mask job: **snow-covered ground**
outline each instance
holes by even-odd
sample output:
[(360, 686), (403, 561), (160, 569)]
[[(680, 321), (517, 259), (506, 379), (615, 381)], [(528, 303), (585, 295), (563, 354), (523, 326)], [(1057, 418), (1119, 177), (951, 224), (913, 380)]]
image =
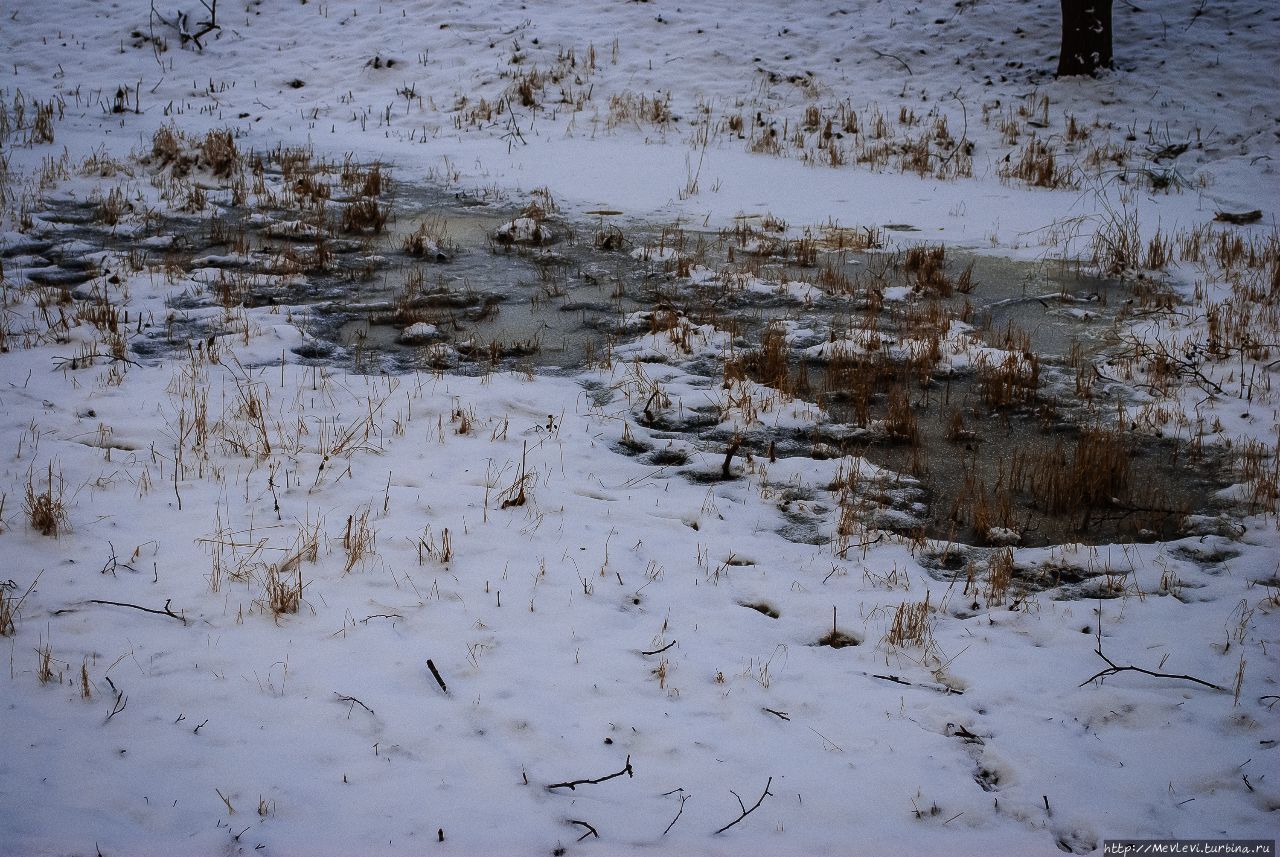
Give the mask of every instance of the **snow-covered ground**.
[[(1099, 853), (1106, 837), (1273, 837), (1279, 825), (1277, 419), (1280, 14), (1264, 3), (1117, 3), (1116, 70), (1096, 79), (1053, 80), (1058, 4), (985, 2), (705, 3), (225, 3), (199, 51), (179, 39), (174, 8), (66, 0), (6, 9), (0, 19), (0, 239), (3, 285), (0, 336), (0, 634), (11, 663), (0, 700), (0, 854), (598, 854)], [(903, 483), (861, 459), (741, 455), (730, 462), (656, 428), (656, 415), (702, 410), (726, 439), (764, 426), (801, 432), (827, 418), (816, 404), (741, 377), (710, 386), (690, 367), (733, 350), (731, 333), (690, 318), (623, 317), (612, 353), (575, 373), (354, 374), (314, 359), (307, 307), (239, 304), (220, 274), (252, 259), (246, 250), (208, 256), (193, 270), (167, 263), (162, 213), (204, 228), (232, 206), (306, 193), (253, 161), (298, 146), (337, 165), (382, 162), (398, 182), (439, 188), (508, 216), (532, 201), (570, 225), (618, 211), (629, 225), (720, 227), (771, 218), (787, 236), (884, 233), (1015, 259), (1068, 259), (1139, 283), (1095, 377), (1124, 390), (1125, 429), (1229, 449), (1240, 464), (1222, 516), (1197, 519), (1172, 543), (975, 548), (882, 532), (849, 514), (854, 485)], [(940, 333), (939, 368), (1028, 358), (977, 344), (957, 321)], [(311, 202), (336, 218), (360, 209), (362, 191), (332, 172)], [(814, 283), (745, 284), (801, 305), (823, 299)], [(316, 224), (274, 212), (263, 234), (305, 238)], [(534, 211), (494, 240), (544, 243)], [(810, 347), (814, 360), (866, 346), (853, 338)], [(79, 203), (97, 207), (93, 226), (56, 216)], [(425, 320), (404, 327), (415, 343), (444, 335)], [(1212, 223), (1216, 214), (1258, 209), (1253, 224)], [(679, 254), (656, 245), (636, 253), (657, 266)], [(693, 265), (679, 283), (708, 283), (718, 274)], [(916, 360), (929, 343), (911, 339), (896, 350)], [(989, 544), (1018, 543), (1018, 533), (992, 528)], [(433, 234), (419, 256), (453, 253)], [(134, 235), (138, 253), (103, 249)], [(306, 277), (304, 262), (271, 283)], [(188, 7), (191, 32), (209, 15)]]

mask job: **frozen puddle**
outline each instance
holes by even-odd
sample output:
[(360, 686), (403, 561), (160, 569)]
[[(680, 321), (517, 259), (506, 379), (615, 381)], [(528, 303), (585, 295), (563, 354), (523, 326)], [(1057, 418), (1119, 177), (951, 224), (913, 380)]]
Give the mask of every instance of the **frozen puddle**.
[[(1109, 415), (1132, 391), (1093, 370), (1130, 298), (1128, 286), (1052, 265), (1036, 265), (924, 245), (897, 245), (906, 227), (795, 231), (764, 217), (742, 216), (734, 229), (716, 233), (635, 223), (616, 210), (561, 217), (548, 195), (524, 209), (389, 181), (373, 228), (308, 218), (306, 210), (258, 210), (223, 198), (210, 215), (158, 218), (127, 231), (102, 222), (101, 207), (63, 203), (41, 214), (44, 236), (5, 251), (31, 282), (81, 299), (93, 299), (106, 250), (192, 282), (163, 319), (122, 319), (137, 329), (129, 347), (140, 360), (186, 348), (187, 341), (226, 333), (233, 307), (277, 306), (307, 333), (295, 352), (304, 360), (370, 373), (424, 371), (476, 374), (498, 369), (579, 374), (601, 405), (619, 394), (592, 376), (630, 364), (653, 390), (632, 408), (636, 432), (618, 448), (661, 472), (710, 483), (731, 480), (783, 456), (828, 460), (857, 455), (876, 472), (819, 490), (780, 484), (777, 494), (788, 540), (822, 542), (856, 524), (915, 537), (989, 546), (1171, 539), (1186, 533), (1189, 514), (1216, 515), (1207, 498), (1226, 484), (1224, 462), (1179, 440), (1138, 438)], [(771, 392), (773, 404), (800, 403), (795, 420), (735, 408), (732, 392), (746, 383)]]

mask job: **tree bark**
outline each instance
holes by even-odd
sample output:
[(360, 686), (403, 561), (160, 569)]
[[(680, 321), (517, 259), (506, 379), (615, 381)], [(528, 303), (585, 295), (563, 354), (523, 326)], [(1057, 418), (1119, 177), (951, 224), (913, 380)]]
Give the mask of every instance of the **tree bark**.
[(1095, 76), (1100, 69), (1112, 67), (1112, 0), (1061, 0), (1062, 24), (1061, 50), (1056, 76), (1083, 75)]

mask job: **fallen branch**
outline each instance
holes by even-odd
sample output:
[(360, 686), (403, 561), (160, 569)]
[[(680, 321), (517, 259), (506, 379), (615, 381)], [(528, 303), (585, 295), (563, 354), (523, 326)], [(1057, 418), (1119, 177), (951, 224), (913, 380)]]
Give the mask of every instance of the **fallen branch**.
[[(681, 793), (680, 796), (680, 805), (676, 815), (664, 830), (662, 835), (665, 836), (682, 815), (684, 804), (692, 796)], [(681, 788), (679, 791), (683, 791)]]
[(448, 694), (447, 687), (441, 675), (431, 659), (428, 659), (426, 663), (432, 675), (444, 693)]
[(1263, 211), (1255, 209), (1250, 211), (1242, 212), (1238, 212), (1216, 211), (1214, 220), (1220, 222), (1224, 222), (1236, 225), (1243, 225), (1257, 222), (1261, 220)]
[(113, 708), (107, 716), (104, 722), (109, 722), (112, 718), (125, 709), (127, 705), (127, 696), (121, 690), (117, 689), (110, 677), (106, 675), (105, 680), (110, 687), (115, 697)]
[(906, 62), (896, 55), (882, 52), (871, 47), (872, 52), (876, 54), (878, 58), (890, 58), (902, 65), (909, 75), (913, 76), (912, 70)]
[(126, 357), (109, 354), (96, 353), (85, 354), (69, 357), (58, 356), (52, 358), (56, 368), (61, 368), (69, 364), (71, 369), (75, 370), (92, 364), (93, 359), (106, 359), (116, 362), (123, 362), (135, 366), (142, 366), (139, 362)]
[(913, 686), (911, 682), (902, 679), (895, 675), (886, 675), (872, 674), (872, 677), (877, 679), (884, 680), (908, 686)]
[(190, 41), (202, 52), (204, 44), (199, 40), (211, 32), (222, 29), (216, 22), (216, 0), (211, 5), (201, 0), (201, 3), (210, 14), (210, 19), (199, 23), (200, 29), (196, 32), (191, 32), (189, 17), (185, 12), (179, 11), (175, 13), (175, 17), (173, 21), (168, 20), (155, 9), (154, 0), (151, 2), (152, 33), (154, 29), (154, 21), (158, 20), (163, 24), (173, 28), (178, 32), (181, 47)]
[(1132, 671), (1154, 677), (1189, 681), (1216, 690), (1223, 691), (1222, 687), (1189, 675), (1158, 672), (1132, 665), (1117, 665), (1111, 659), (1104, 655), (1099, 648), (1094, 652), (1107, 663), (1109, 666), (1079, 684), (1079, 688), (1093, 681), (1098, 681), (1121, 672)]
[(887, 681), (906, 686), (917, 687), (923, 688), (946, 694), (963, 695), (964, 691), (944, 684), (923, 683), (908, 681), (896, 675), (867, 674), (863, 674), (875, 679)]
[(764, 798), (773, 794), (768, 790), (773, 777), (769, 777), (764, 790), (754, 805), (749, 809), (746, 808), (741, 798), (734, 790), (729, 791), (738, 800), (741, 810), (740, 816), (721, 828), (715, 831), (713, 835), (717, 835), (734, 826), (739, 823), (760, 806)]
[(670, 643), (662, 648), (650, 651), (642, 651), (641, 654), (647, 656), (655, 655), (666, 651), (676, 645), (678, 641), (674, 640)]
[[(153, 609), (130, 603), (97, 599), (89, 599), (85, 603), (129, 608), (152, 614), (164, 616), (178, 620), (187, 626), (188, 622), (185, 616), (173, 612), (170, 607), (171, 599), (166, 599), (163, 609)], [(65, 610), (61, 610), (56, 613), (71, 612)]]
[[(848, 545), (837, 551), (836, 555), (842, 559), (847, 559), (849, 550), (854, 549), (860, 549), (864, 550), (882, 541), (886, 536), (881, 532), (876, 538)], [(826, 579), (823, 580), (825, 585)]]
[(775, 710), (770, 708), (765, 707), (761, 710), (776, 716), (785, 721), (790, 721), (789, 713)]
[(629, 755), (628, 754), (624, 768), (617, 772), (595, 779), (583, 779), (553, 784), (546, 786), (548, 790), (560, 788), (567, 788), (574, 791), (578, 785), (589, 784), (599, 784), (623, 775), (624, 774), (632, 778), (634, 774)]
[(584, 827), (588, 830), (576, 840), (580, 842), (588, 836), (594, 835), (598, 839), (600, 838), (597, 830), (590, 824), (584, 821), (579, 820), (567, 819), (568, 823)]
[(110, 573), (114, 577), (118, 568), (122, 567), (131, 571), (138, 571), (127, 563), (119, 563), (113, 544), (109, 540), (110, 556), (99, 573), (104, 574)]
[(376, 716), (373, 710), (359, 699), (355, 697), (334, 692), (334, 694), (340, 701), (351, 703), (348, 715), (348, 719), (350, 719), (350, 714), (356, 704), (360, 705), (363, 708), (371, 715)]
[(1102, 604), (1100, 599), (1097, 610), (1098, 620), (1095, 633), (1096, 646), (1095, 652), (1109, 666), (1079, 684), (1078, 688), (1095, 681), (1101, 682), (1105, 678), (1120, 672), (1131, 671), (1154, 677), (1189, 681), (1216, 690), (1223, 691), (1222, 687), (1189, 675), (1163, 673), (1131, 665), (1118, 665), (1105, 655), (1102, 650)]

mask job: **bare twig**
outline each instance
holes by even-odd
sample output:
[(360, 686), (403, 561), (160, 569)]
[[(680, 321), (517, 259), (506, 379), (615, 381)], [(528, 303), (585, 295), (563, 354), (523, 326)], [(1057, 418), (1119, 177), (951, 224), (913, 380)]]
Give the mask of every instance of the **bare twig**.
[(825, 744), (829, 745), (836, 750), (843, 753), (844, 752), (844, 748), (837, 744), (826, 736), (811, 726), (805, 726), (821, 739)]
[[(158, 610), (131, 603), (97, 599), (90, 599), (83, 603), (125, 607), (157, 615), (166, 616), (180, 621), (185, 625), (189, 624), (184, 615), (173, 612), (170, 606), (172, 599), (166, 599), (163, 609)], [(67, 610), (61, 610), (56, 613), (72, 612)]]
[(135, 366), (142, 366), (139, 362), (126, 357), (110, 354), (95, 353), (84, 354), (71, 357), (57, 356), (52, 359), (58, 369), (70, 364), (71, 369), (75, 370), (84, 366), (92, 365), (92, 360), (101, 358), (110, 360), (114, 362), (123, 362)]
[(863, 673), (863, 674), (875, 679), (887, 681), (906, 686), (917, 687), (923, 688), (950, 695), (963, 695), (964, 691), (944, 684), (922, 683), (909, 681), (904, 679), (899, 676), (891, 674), (884, 675)]
[(109, 676), (104, 676), (105, 680), (110, 687), (115, 697), (113, 707), (111, 711), (104, 722), (108, 722), (119, 713), (127, 706), (127, 696), (114, 685), (114, 683)]
[(376, 715), (372, 709), (356, 697), (342, 694), (334, 691), (334, 695), (341, 701), (351, 703), (349, 708), (348, 719), (350, 719), (350, 714), (353, 710), (355, 705), (359, 705), (367, 711), (371, 715)]
[(1094, 652), (1107, 663), (1108, 667), (1102, 670), (1080, 683), (1080, 687), (1096, 680), (1100, 681), (1105, 678), (1120, 672), (1131, 671), (1154, 677), (1189, 681), (1218, 691), (1225, 690), (1220, 686), (1189, 675), (1158, 672), (1131, 665), (1117, 665), (1099, 649)]
[(761, 710), (776, 716), (785, 721), (790, 721), (789, 713), (780, 711), (765, 707)]
[[(676, 815), (664, 830), (662, 835), (665, 836), (682, 815), (684, 804), (692, 796), (681, 793), (680, 796), (680, 805)], [(683, 791), (681, 788), (679, 791)]]
[(886, 675), (872, 674), (871, 677), (877, 679), (884, 680), (908, 686), (912, 686), (912, 683), (901, 678), (895, 675)]
[(584, 827), (588, 830), (576, 840), (580, 842), (588, 836), (594, 835), (598, 839), (600, 838), (597, 829), (587, 822), (579, 820), (567, 819), (568, 823)]
[(630, 757), (628, 754), (624, 768), (617, 772), (595, 779), (582, 779), (547, 785), (546, 788), (549, 790), (560, 788), (567, 788), (574, 791), (578, 785), (589, 784), (599, 784), (623, 775), (624, 773), (629, 777), (634, 777), (634, 772), (630, 761)]
[(658, 654), (666, 651), (676, 645), (678, 641), (674, 640), (672, 642), (661, 648), (650, 651), (642, 651), (641, 654), (647, 656)]
[(432, 675), (444, 693), (448, 694), (448, 689), (440, 673), (434, 664), (433, 660), (428, 659), (426, 663)]
[(736, 792), (729, 790), (738, 801), (741, 809), (741, 814), (735, 819), (721, 828), (715, 831), (713, 835), (720, 834), (739, 823), (760, 806), (766, 796), (772, 795), (769, 789), (773, 777), (769, 777), (764, 790), (754, 805), (748, 810), (740, 797)]
[(373, 614), (368, 616), (361, 620), (361, 624), (367, 624), (370, 619), (380, 618), (389, 619), (403, 619), (402, 614), (391, 613), (393, 614)]
[(1105, 678), (1120, 672), (1131, 671), (1154, 677), (1189, 681), (1216, 690), (1223, 691), (1222, 687), (1189, 675), (1163, 673), (1131, 665), (1118, 665), (1105, 655), (1102, 650), (1102, 604), (1099, 600), (1097, 611), (1098, 620), (1095, 633), (1096, 646), (1095, 652), (1109, 666), (1077, 685), (1081, 687), (1095, 681), (1101, 682)]
[(872, 52), (876, 54), (878, 58), (890, 58), (902, 65), (909, 75), (913, 76), (912, 70), (906, 62), (896, 55), (882, 52), (871, 47)]
[(221, 29), (216, 20), (216, 0), (211, 5), (201, 0), (201, 3), (210, 14), (210, 19), (197, 25), (201, 28), (195, 32), (190, 31), (189, 17), (186, 12), (178, 11), (173, 21), (168, 20), (155, 9), (154, 0), (152, 0), (151, 7), (152, 31), (152, 39), (154, 44), (154, 21), (159, 20), (162, 24), (172, 27), (179, 33), (180, 45), (184, 45), (190, 40), (199, 50), (203, 52), (203, 44), (200, 40), (209, 33)]

